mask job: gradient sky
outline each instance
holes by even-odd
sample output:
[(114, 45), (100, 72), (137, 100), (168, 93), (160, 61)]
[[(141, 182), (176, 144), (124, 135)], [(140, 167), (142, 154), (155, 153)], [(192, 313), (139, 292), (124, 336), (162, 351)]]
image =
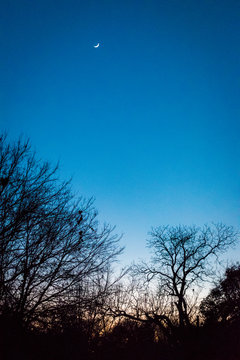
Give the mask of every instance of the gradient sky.
[[(145, 240), (152, 226), (171, 224), (201, 224), (221, 221), (230, 225), (239, 226), (240, 208), (240, 126), (239, 114), (240, 76), (240, 1), (194, 0), (119, 1), (27, 0), (2, 0), (0, 15), (0, 44), (1, 48), (0, 69), (0, 112), (1, 130), (7, 130), (10, 139), (15, 139), (21, 134), (29, 138), (39, 157), (54, 163), (60, 160), (62, 178), (73, 176), (73, 188), (85, 197), (95, 196), (101, 219), (117, 226), (116, 232), (124, 234), (122, 242), (127, 247), (122, 261), (127, 262), (146, 255)], [(234, 257), (239, 259), (240, 251), (239, 246)], [(99, 49), (92, 47), (100, 41)]]

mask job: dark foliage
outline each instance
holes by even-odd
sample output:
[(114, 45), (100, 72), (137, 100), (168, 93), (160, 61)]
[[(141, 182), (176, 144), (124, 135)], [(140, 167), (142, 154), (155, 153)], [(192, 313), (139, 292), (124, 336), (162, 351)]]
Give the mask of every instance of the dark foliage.
[(227, 269), (224, 277), (215, 288), (211, 290), (210, 294), (202, 301), (200, 309), (205, 318), (207, 323), (216, 322), (226, 323), (230, 323), (240, 321), (240, 267), (238, 264)]

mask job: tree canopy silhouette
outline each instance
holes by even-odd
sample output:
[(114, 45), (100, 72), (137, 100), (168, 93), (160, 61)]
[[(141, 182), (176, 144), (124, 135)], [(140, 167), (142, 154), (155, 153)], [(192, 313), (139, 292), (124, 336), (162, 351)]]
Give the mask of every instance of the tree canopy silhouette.
[[(132, 288), (127, 289), (125, 297), (122, 302), (123, 295), (119, 294), (119, 300), (115, 302), (115, 307), (114, 311), (115, 316), (123, 316), (140, 321), (154, 323), (159, 327), (164, 335), (170, 339), (176, 339), (178, 342), (178, 336), (184, 337), (187, 330), (192, 328), (193, 323), (197, 321), (195, 295), (195, 289), (211, 275), (213, 275), (213, 265), (212, 260), (216, 258), (230, 246), (234, 244), (236, 240), (236, 234), (232, 227), (220, 224), (209, 226), (204, 226), (203, 228), (182, 226), (173, 227), (165, 226), (156, 228), (152, 230), (148, 245), (152, 253), (152, 257), (150, 263), (143, 262), (133, 267), (133, 274), (134, 280)], [(139, 280), (137, 285), (136, 283), (137, 276), (141, 280), (143, 285), (139, 288)], [(155, 296), (149, 296), (151, 293), (151, 289), (155, 289)]]
[(193, 288), (196, 284), (205, 280), (212, 272), (211, 259), (226, 251), (229, 246), (235, 243), (236, 239), (236, 235), (232, 227), (221, 224), (217, 224), (212, 226), (204, 226), (203, 228), (182, 226), (174, 227), (159, 227), (152, 230), (151, 237), (148, 241), (148, 246), (151, 250), (153, 254), (150, 266), (142, 266), (139, 270), (145, 273), (149, 280), (157, 278), (161, 287), (162, 291), (172, 298), (177, 310), (179, 327), (190, 326), (190, 308), (188, 305), (188, 291)]
[(227, 268), (223, 279), (220, 280), (216, 287), (211, 290), (209, 295), (203, 300), (201, 304), (200, 309), (205, 318), (207, 323), (212, 322), (218, 322), (222, 323), (240, 321), (240, 265), (234, 265), (234, 266)]
[(109, 269), (110, 264), (123, 251), (118, 242), (120, 238), (112, 233), (114, 228), (106, 224), (100, 227), (97, 217), (97, 212), (94, 207), (92, 199), (87, 201), (81, 198), (76, 200), (71, 191), (70, 182), (60, 182), (57, 177), (57, 167), (52, 167), (49, 163), (38, 160), (32, 151), (28, 141), (21, 140), (12, 144), (8, 144), (6, 136), (2, 135), (0, 139), (0, 314), (14, 314), (26, 324), (38, 323), (38, 326), (48, 320), (51, 312), (67, 296), (72, 301), (77, 292), (72, 289), (84, 288), (84, 284), (91, 279), (99, 276)]

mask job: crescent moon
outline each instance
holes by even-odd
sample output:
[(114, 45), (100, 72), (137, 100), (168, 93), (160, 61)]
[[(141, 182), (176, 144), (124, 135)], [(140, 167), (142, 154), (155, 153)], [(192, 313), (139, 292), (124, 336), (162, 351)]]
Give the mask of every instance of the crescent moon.
[(94, 48), (98, 48), (100, 44), (99, 43), (96, 45), (94, 45)]

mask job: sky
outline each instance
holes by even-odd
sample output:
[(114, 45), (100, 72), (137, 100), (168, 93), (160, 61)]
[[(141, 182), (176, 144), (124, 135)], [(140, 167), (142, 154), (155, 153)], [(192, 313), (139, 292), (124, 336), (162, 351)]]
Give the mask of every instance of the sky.
[[(126, 247), (122, 262), (127, 263), (149, 255), (145, 245), (152, 227), (162, 225), (195, 224), (201, 226), (206, 223), (219, 222), (239, 227), (240, 207), (240, 122), (239, 118), (240, 72), (240, 1), (202, 0), (137, 0), (93, 0), (80, 1), (72, 0), (2, 0), (0, 16), (0, 131), (7, 131), (10, 141), (22, 135), (29, 138), (37, 156), (52, 163), (60, 162), (60, 175), (63, 180), (72, 176), (73, 190), (85, 197), (95, 197), (95, 205), (99, 211), (99, 219), (116, 226), (116, 232), (123, 235), (121, 242)], [(230, 255), (235, 259), (239, 259), (240, 251), (240, 245)], [(99, 48), (93, 48), (99, 42)]]

